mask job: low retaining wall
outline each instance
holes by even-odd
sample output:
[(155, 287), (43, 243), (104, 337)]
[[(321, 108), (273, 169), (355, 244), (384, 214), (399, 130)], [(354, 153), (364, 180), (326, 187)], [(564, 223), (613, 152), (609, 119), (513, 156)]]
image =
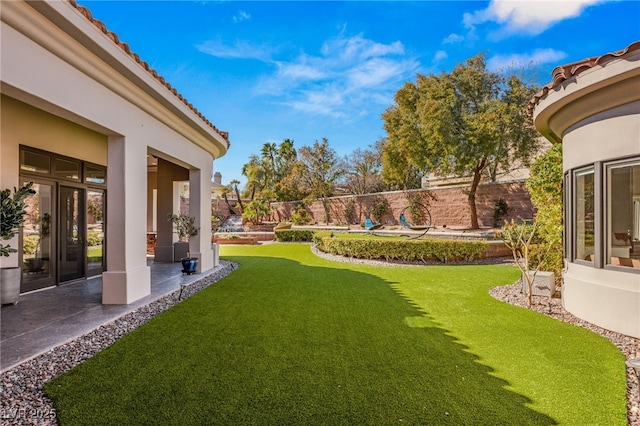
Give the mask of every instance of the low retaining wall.
[[(275, 241), (275, 236), (274, 232), (225, 232), (223, 233), (217, 233), (213, 234), (213, 242), (219, 244), (254, 244), (259, 241)], [(228, 238), (233, 236), (238, 238)]]

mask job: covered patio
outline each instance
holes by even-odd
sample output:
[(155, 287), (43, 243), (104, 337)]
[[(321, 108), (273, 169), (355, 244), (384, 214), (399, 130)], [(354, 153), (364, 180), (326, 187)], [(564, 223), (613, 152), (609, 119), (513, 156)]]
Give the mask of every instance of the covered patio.
[(18, 305), (2, 305), (0, 325), (0, 371), (4, 372), (59, 345), (66, 343), (174, 292), (176, 300), (183, 285), (185, 296), (191, 287), (230, 268), (222, 263), (211, 269), (195, 275), (182, 275), (180, 263), (158, 262), (148, 259), (147, 263), (151, 272), (151, 294), (127, 305), (102, 305), (102, 276), (82, 280), (44, 290), (21, 295)]

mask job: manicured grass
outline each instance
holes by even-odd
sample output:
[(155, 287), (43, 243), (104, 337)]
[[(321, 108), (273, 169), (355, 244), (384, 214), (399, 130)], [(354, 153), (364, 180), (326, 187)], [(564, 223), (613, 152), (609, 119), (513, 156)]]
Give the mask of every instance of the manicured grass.
[(378, 267), (331, 262), (313, 256), (307, 244), (274, 244), (262, 246), (222, 246), (223, 256), (243, 266), (228, 277), (164, 313), (89, 360), (46, 385), (63, 425), (135, 424), (376, 425), (404, 424), (499, 425), (625, 425), (625, 359), (612, 344), (595, 334), (492, 299), (486, 291), (493, 286), (515, 282), (519, 272), (508, 266), (478, 266)]

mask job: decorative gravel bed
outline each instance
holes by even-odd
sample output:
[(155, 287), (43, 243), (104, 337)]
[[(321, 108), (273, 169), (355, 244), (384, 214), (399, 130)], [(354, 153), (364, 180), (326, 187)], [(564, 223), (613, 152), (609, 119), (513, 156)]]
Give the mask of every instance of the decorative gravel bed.
[(27, 361), (0, 375), (0, 390), (2, 397), (0, 408), (0, 421), (2, 425), (57, 425), (55, 411), (50, 400), (43, 395), (43, 387), (46, 382), (69, 370), (102, 350), (162, 312), (226, 276), (239, 266), (234, 263), (220, 260), (221, 269), (184, 287), (180, 298), (180, 289), (98, 328), (91, 332)]

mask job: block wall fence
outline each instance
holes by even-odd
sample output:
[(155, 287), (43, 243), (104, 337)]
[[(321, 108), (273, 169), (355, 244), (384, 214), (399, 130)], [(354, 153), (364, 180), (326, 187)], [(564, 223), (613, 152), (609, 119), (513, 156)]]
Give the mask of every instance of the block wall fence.
[[(376, 200), (383, 198), (387, 200), (390, 206), (390, 212), (384, 215), (381, 222), (387, 226), (397, 225), (400, 212), (408, 205), (410, 199), (416, 199), (424, 205), (428, 206), (432, 217), (432, 224), (439, 227), (460, 228), (470, 228), (470, 211), (466, 192), (467, 186), (448, 187), (387, 192), (372, 194), (343, 196), (330, 198), (330, 211), (329, 224), (346, 224), (345, 206), (352, 199), (355, 207), (355, 224), (363, 223), (367, 212)], [(492, 227), (495, 203), (502, 198), (507, 203), (508, 211), (503, 219), (529, 219), (533, 217), (534, 209), (528, 192), (523, 181), (502, 183), (489, 183), (480, 185), (476, 195), (476, 202), (479, 225), (483, 227)], [(279, 202), (271, 204), (273, 220), (282, 221), (289, 219), (297, 202)], [(310, 205), (306, 206), (312, 217), (312, 223), (325, 224), (322, 201), (316, 200)]]

